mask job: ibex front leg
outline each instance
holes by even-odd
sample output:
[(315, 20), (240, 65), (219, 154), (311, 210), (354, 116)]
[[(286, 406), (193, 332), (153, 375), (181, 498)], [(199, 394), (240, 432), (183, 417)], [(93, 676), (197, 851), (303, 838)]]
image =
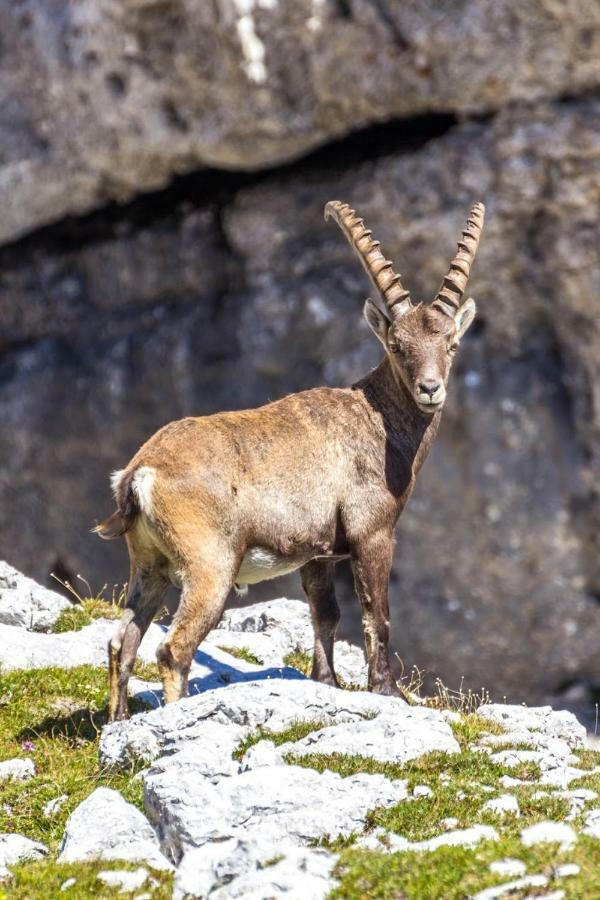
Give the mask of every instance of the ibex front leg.
[(334, 590), (333, 564), (323, 560), (313, 560), (303, 566), (301, 570), (302, 585), (309, 601), (314, 633), (314, 651), (311, 678), (317, 681), (339, 687), (334, 669), (334, 646), (335, 634), (340, 617), (340, 613)]
[(362, 606), (362, 614), (368, 670), (368, 687), (372, 692), (389, 695), (401, 695), (391, 672), (389, 657), (389, 616), (388, 591), (393, 549), (393, 540), (390, 534), (378, 533), (357, 544), (352, 553), (352, 566), (356, 590)]

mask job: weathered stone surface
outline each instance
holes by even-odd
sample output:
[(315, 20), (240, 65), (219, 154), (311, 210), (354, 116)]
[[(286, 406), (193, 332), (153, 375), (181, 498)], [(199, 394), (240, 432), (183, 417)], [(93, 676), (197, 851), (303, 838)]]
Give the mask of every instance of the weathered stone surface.
[(119, 888), (121, 893), (132, 892), (143, 886), (148, 881), (148, 871), (142, 867), (132, 871), (128, 870), (110, 870), (98, 872), (98, 879), (111, 887)]
[(301, 0), (293, 5), (266, 0), (151, 4), (106, 0), (100, 7), (88, 0), (55, 8), (36, 0), (25, 11), (11, 5), (3, 6), (0, 24), (7, 48), (0, 68), (2, 92), (0, 195), (4, 212), (0, 239), (4, 241), (39, 224), (165, 184), (173, 174), (203, 165), (251, 169), (293, 158), (330, 139), (373, 122), (429, 111), (486, 112), (514, 101), (576, 93), (599, 84), (597, 7), (593, 0), (578, 0), (567, 9), (529, 0), (516, 9), (508, 0), (485, 0), (475, 11), (464, 3), (442, 12), (433, 0), (400, 4)]
[(31, 631), (43, 632), (51, 629), (61, 612), (71, 606), (69, 601), (55, 592), (43, 587), (14, 568), (4, 561), (0, 561), (0, 624), (21, 627)]
[(504, 876), (515, 876), (524, 874), (526, 872), (527, 868), (526, 864), (519, 860), (511, 858), (506, 858), (501, 860), (493, 861), (489, 866), (490, 871), (496, 874)]
[(406, 781), (389, 781), (385, 776), (363, 774), (344, 778), (328, 771), (322, 773), (292, 765), (276, 767), (276, 778), (272, 769), (262, 767), (223, 779), (216, 785), (203, 778), (189, 758), (186, 766), (181, 766), (178, 753), (158, 761), (145, 776), (145, 804), (149, 819), (159, 827), (163, 851), (177, 862), (188, 848), (246, 835), (249, 821), (259, 831), (264, 828), (284, 841), (304, 844), (326, 837), (332, 838), (363, 829), (368, 810), (391, 805), (407, 798)]
[(4, 833), (0, 835), (0, 879), (5, 879), (10, 878), (12, 874), (9, 867), (23, 861), (40, 859), (48, 853), (48, 848), (43, 844), (19, 834)]
[(159, 869), (169, 869), (170, 864), (161, 852), (155, 833), (149, 822), (138, 809), (126, 801), (118, 791), (100, 786), (93, 791), (73, 812), (68, 819), (58, 858), (59, 862), (85, 861), (94, 859), (144, 861)]
[[(48, 666), (73, 667), (85, 664), (106, 666), (108, 640), (118, 626), (116, 622), (100, 618), (79, 631), (54, 634), (39, 634), (14, 626), (0, 625), (0, 664), (5, 670), (42, 668)], [(190, 672), (189, 690), (191, 695), (242, 681), (273, 678), (302, 679), (302, 675), (293, 669), (257, 666), (238, 659), (220, 650), (216, 646), (203, 644), (195, 654)], [(160, 682), (148, 682), (132, 677), (130, 684), (130, 693), (151, 707), (159, 706), (162, 701), (162, 686)], [(141, 644), (138, 655), (142, 662), (154, 663), (156, 659), (156, 649), (165, 635), (166, 626), (153, 623), (148, 630)]]
[(585, 824), (582, 833), (591, 837), (600, 839), (600, 809), (593, 809), (587, 813), (584, 820)]
[(408, 278), (416, 296), (430, 297), (446, 267), (470, 201), (481, 195), (488, 205), (488, 222), (470, 287), (480, 304), (480, 323), (461, 348), (439, 438), (400, 526), (391, 593), (393, 643), (408, 669), (414, 663), (453, 686), (493, 686), (496, 697), (537, 702), (575, 680), (583, 686), (600, 678), (594, 634), (600, 629), (598, 526), (598, 318), (591, 303), (598, 294), (598, 103), (593, 99), (511, 109), (492, 118), (459, 124), (424, 145), (399, 151), (396, 143), (366, 162), (341, 153), (298, 174), (292, 170), (262, 179), (256, 186), (226, 185), (222, 193), (184, 205), (178, 192), (156, 200), (150, 212), (143, 205), (34, 237), (2, 253), (0, 330), (8, 348), (0, 375), (0, 418), (11, 425), (0, 432), (0, 536), (20, 566), (43, 580), (58, 562), (100, 584), (127, 577), (123, 548), (98, 542), (87, 529), (112, 506), (106, 474), (124, 463), (142, 440), (168, 418), (254, 404), (318, 382), (343, 383), (363, 373), (378, 357), (377, 345), (358, 323), (366, 282), (342, 238), (319, 220), (322, 203), (334, 193), (356, 205)]
[(514, 795), (508, 794), (504, 794), (496, 798), (492, 798), (483, 805), (483, 808), (497, 814), (502, 817), (508, 814), (516, 816), (520, 816), (520, 811), (518, 801)]
[(273, 839), (273, 834), (262, 840), (260, 835), (250, 838), (231, 838), (222, 842), (204, 845), (186, 852), (177, 870), (173, 896), (174, 900), (209, 896), (218, 900), (226, 900), (230, 898), (285, 897), (296, 900), (322, 900), (336, 884), (330, 873), (338, 857), (324, 850), (300, 848)]
[(68, 794), (62, 794), (48, 801), (44, 806), (42, 810), (44, 817), (49, 818), (58, 813), (68, 799)]
[(549, 821), (545, 821), (529, 826), (521, 831), (521, 840), (524, 846), (528, 847), (543, 843), (558, 843), (561, 850), (568, 849), (576, 843), (577, 839), (577, 834), (571, 826), (565, 823)]
[(499, 835), (493, 827), (485, 825), (476, 825), (469, 828), (455, 830), (451, 830), (427, 840), (412, 842), (403, 837), (379, 828), (362, 837), (356, 842), (357, 846), (367, 849), (390, 853), (411, 851), (412, 852), (432, 852), (444, 846), (459, 846), (472, 848), (482, 841), (498, 841)]
[[(147, 713), (140, 714), (127, 721), (114, 723), (103, 728), (100, 743), (101, 762), (108, 765), (122, 764), (136, 758), (151, 760), (166, 752), (182, 748), (187, 742), (202, 738), (207, 728), (236, 726), (241, 734), (262, 729), (279, 732), (300, 721), (329, 725), (351, 722), (358, 723), (377, 716), (384, 716), (396, 722), (400, 734), (403, 727), (414, 729), (416, 723), (422, 723), (424, 736), (429, 725), (439, 736), (441, 724), (450, 730), (436, 710), (408, 707), (400, 698), (385, 697), (368, 693), (344, 691), (308, 680), (289, 680), (275, 678), (232, 685), (204, 693)], [(216, 730), (217, 739), (228, 740), (227, 731)]]
[(372, 720), (335, 725), (312, 733), (300, 741), (284, 744), (279, 747), (280, 754), (289, 754), (298, 757), (314, 754), (330, 755), (335, 753), (368, 757), (384, 762), (389, 761), (402, 764), (430, 752), (438, 751), (450, 753), (460, 753), (460, 747), (446, 722), (428, 717), (411, 716), (412, 710), (408, 709), (401, 716), (393, 715), (388, 717), (383, 714)]
[(0, 665), (6, 670), (43, 668), (49, 666), (58, 666), (69, 668), (85, 664), (106, 665), (107, 643), (114, 629), (114, 622), (100, 619), (76, 632), (65, 632), (57, 634), (37, 634), (18, 627), (0, 624)]
[[(314, 637), (309, 608), (306, 602), (282, 598), (274, 600), (256, 603), (249, 607), (227, 610), (217, 628), (212, 631), (204, 642), (208, 645), (243, 648), (252, 651), (266, 666), (284, 666), (287, 655), (294, 652), (313, 653)], [(343, 641), (337, 641), (335, 648), (335, 666), (338, 677), (346, 684), (362, 687), (367, 686), (367, 669), (363, 649)]]
[(506, 704), (486, 704), (478, 708), (477, 714), (499, 724), (506, 730), (506, 734), (485, 736), (484, 743), (491, 746), (504, 743), (530, 743), (542, 749), (554, 750), (559, 753), (568, 753), (570, 748), (584, 748), (586, 740), (586, 730), (573, 714), (564, 710), (554, 710), (550, 707), (530, 707)]
[(15, 758), (0, 762), (0, 782), (7, 781), (26, 781), (34, 777), (36, 773), (34, 762), (30, 759)]

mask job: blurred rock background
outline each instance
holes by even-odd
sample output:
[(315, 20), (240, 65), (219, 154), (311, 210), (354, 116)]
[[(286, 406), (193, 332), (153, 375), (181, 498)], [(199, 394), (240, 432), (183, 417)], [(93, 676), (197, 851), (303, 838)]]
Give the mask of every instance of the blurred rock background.
[[(484, 199), (488, 218), (470, 287), (480, 313), (459, 354), (438, 440), (399, 528), (391, 595), (394, 647), (408, 669), (413, 663), (452, 686), (486, 687), (499, 699), (572, 703), (591, 716), (600, 681), (600, 260), (600, 5), (594, 0), (237, 0), (9, 0), (0, 7), (0, 555), (36, 579), (83, 574), (95, 588), (127, 578), (125, 546), (98, 542), (88, 529), (112, 509), (107, 473), (123, 465), (146, 437), (171, 418), (254, 405), (318, 383), (349, 384), (379, 360), (378, 346), (360, 319), (368, 284), (339, 232), (321, 219), (326, 200), (346, 199), (362, 214), (418, 299), (431, 299), (451, 257), (471, 202)], [(343, 634), (358, 637), (359, 617), (347, 572), (340, 566), (339, 589), (344, 602)], [(299, 594), (298, 579), (264, 584), (250, 599)]]

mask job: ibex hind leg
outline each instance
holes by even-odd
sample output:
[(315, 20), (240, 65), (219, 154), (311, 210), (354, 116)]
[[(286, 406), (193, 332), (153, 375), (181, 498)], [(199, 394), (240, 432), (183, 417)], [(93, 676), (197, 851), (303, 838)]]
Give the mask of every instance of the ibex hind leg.
[(333, 564), (320, 560), (313, 560), (303, 566), (301, 570), (302, 585), (309, 601), (314, 632), (314, 642), (313, 663), (311, 675), (312, 679), (330, 685), (339, 686), (334, 668), (334, 647), (335, 635), (340, 617), (339, 607), (335, 596), (333, 572)]
[(181, 600), (170, 629), (157, 651), (157, 659), (163, 685), (165, 703), (174, 702), (187, 695), (189, 672), (194, 654), (208, 633), (218, 622), (222, 614), (228, 594), (233, 584), (237, 569), (222, 561), (218, 567), (213, 563), (198, 565), (183, 571)]
[(128, 714), (127, 695), (128, 682), (133, 668), (140, 643), (159, 607), (168, 587), (169, 581), (156, 570), (145, 571), (132, 567), (132, 571), (125, 610), (116, 632), (109, 642), (109, 721), (126, 718)]

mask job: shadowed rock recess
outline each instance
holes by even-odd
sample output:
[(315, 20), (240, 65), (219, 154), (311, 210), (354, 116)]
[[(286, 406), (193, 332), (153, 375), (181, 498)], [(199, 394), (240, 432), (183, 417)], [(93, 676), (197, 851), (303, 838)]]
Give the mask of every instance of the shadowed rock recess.
[[(317, 383), (346, 384), (377, 362), (379, 350), (359, 316), (368, 283), (337, 231), (321, 221), (324, 202), (339, 197), (357, 207), (418, 298), (430, 299), (438, 287), (472, 201), (485, 200), (488, 221), (470, 284), (480, 314), (459, 355), (438, 440), (400, 525), (391, 592), (393, 643), (405, 666), (416, 665), (452, 686), (488, 687), (495, 699), (539, 701), (562, 692), (593, 710), (589, 693), (600, 681), (599, 459), (600, 273), (598, 265), (600, 189), (600, 15), (597, 2), (576, 0), (567, 8), (538, 0), (456, 3), (446, 12), (435, 2), (305, 0), (290, 5), (269, 0), (158, 3), (118, 0), (45, 3), (29, 0), (0, 8), (0, 422), (0, 544), (13, 563), (43, 581), (51, 571), (85, 575), (94, 586), (124, 580), (127, 571), (123, 546), (99, 544), (88, 529), (112, 508), (107, 474), (122, 465), (153, 430), (173, 418), (253, 405)], [(357, 636), (358, 610), (348, 602), (344, 634)], [(253, 597), (281, 595), (280, 583)], [(348, 596), (347, 574), (340, 572), (340, 593)]]

